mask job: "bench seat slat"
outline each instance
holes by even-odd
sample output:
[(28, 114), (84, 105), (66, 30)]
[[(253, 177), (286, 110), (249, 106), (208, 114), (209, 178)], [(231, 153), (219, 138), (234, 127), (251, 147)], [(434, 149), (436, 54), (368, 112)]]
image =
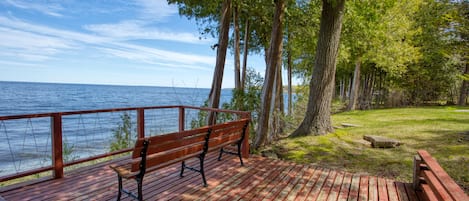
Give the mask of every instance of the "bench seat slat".
[(427, 184), (431, 189), (435, 195), (438, 199), (439, 200), (449, 201), (453, 201), (454, 199), (450, 196), (446, 190), (438, 180), (434, 174), (429, 170), (424, 170), (423, 172), (422, 170), (422, 175), (427, 183)]
[(457, 201), (463, 200), (467, 201), (469, 198), (462, 189), (455, 182), (444, 170), (438, 163), (427, 151), (423, 150), (418, 150), (418, 154), (427, 166), (428, 169), (430, 169), (438, 180), (446, 190), (448, 192), (450, 192), (450, 196), (451, 196), (453, 200), (459, 200)]
[(424, 199), (428, 201), (439, 201), (437, 197), (434, 193), (431, 188), (428, 184), (422, 184), (421, 187), (424, 195)]
[(139, 173), (138, 171), (134, 172), (131, 171), (131, 165), (130, 163), (128, 164), (121, 165), (115, 166), (110, 166), (114, 171), (122, 177), (127, 179), (134, 178)]

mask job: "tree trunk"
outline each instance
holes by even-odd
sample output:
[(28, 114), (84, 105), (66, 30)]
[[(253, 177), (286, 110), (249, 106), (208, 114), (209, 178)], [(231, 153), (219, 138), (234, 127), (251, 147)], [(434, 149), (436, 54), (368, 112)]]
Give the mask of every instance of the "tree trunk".
[[(275, 94), (276, 92), (275, 101), (275, 105), (276, 125), (276, 139), (278, 139), (280, 134), (284, 133), (283, 132), (284, 124), (281, 117), (284, 116), (284, 101), (283, 92), (282, 71), (282, 57), (280, 57), (279, 56), (277, 65), (276, 82), (276, 87)], [(281, 45), (282, 47), (283, 45), (283, 40)]]
[(371, 109), (371, 105), (373, 97), (373, 91), (375, 82), (376, 72), (373, 68), (372, 72), (365, 75), (364, 83), (362, 89), (362, 94), (360, 98), (359, 105), (360, 110), (364, 110)]
[(361, 60), (359, 57), (356, 61), (356, 62), (353, 79), (349, 101), (349, 103), (347, 107), (347, 110), (351, 111), (356, 109), (356, 107), (360, 85), (361, 64)]
[(291, 54), (290, 50), (288, 50), (287, 55), (287, 67), (288, 85), (288, 114), (289, 116), (292, 115), (293, 110), (292, 95), (292, 61)]
[[(264, 145), (268, 145), (272, 142), (277, 139), (277, 128), (279, 127), (277, 119), (278, 119), (277, 109), (277, 102), (278, 92), (277, 94), (278, 86), (278, 81), (277, 77), (278, 73), (278, 70), (276, 70), (274, 77), (275, 77), (273, 86), (272, 90), (272, 98), (269, 112), (271, 116), (271, 118), (269, 118), (269, 126), (267, 131), (268, 133), (267, 138), (264, 143)], [(280, 67), (278, 66), (275, 68), (278, 69)]]
[[(464, 79), (461, 86), (459, 99), (458, 104), (458, 105), (462, 106), (466, 105), (467, 96), (468, 96), (469, 85), (469, 81)], [(469, 74), (469, 64), (466, 63), (464, 74), (466, 75)]]
[(234, 34), (234, 64), (235, 84), (235, 89), (241, 89), (240, 67), (240, 38), (239, 23), (238, 6), (234, 6), (233, 13)]
[(341, 101), (343, 102), (345, 99), (345, 78), (342, 78), (340, 81), (339, 91), (340, 95), (339, 96)]
[(301, 124), (292, 134), (292, 136), (299, 136), (311, 134), (318, 135), (322, 135), (333, 131), (330, 114), (331, 112), (331, 104), (334, 88), (336, 65), (343, 16), (345, 0), (338, 0), (331, 2), (328, 0), (323, 0), (320, 28), (315, 58), (315, 63), (310, 84), (310, 93), (305, 117)]
[(285, 6), (285, 0), (277, 0), (276, 3), (276, 10), (274, 15), (273, 24), (270, 43), (270, 47), (268, 51), (265, 51), (268, 53), (266, 70), (264, 83), (262, 91), (261, 102), (262, 102), (261, 107), (254, 144), (254, 148), (257, 149), (265, 144), (267, 138), (268, 130), (268, 126), (270, 115), (270, 110), (272, 98), (273, 84), (274, 84), (276, 69), (278, 66), (279, 57), (281, 57), (282, 51), (283, 27), (284, 14)]
[[(224, 0), (221, 15), (220, 25), (220, 29), (218, 45), (216, 63), (212, 84), (211, 90), (209, 94), (209, 107), (213, 108), (217, 108), (219, 107), (223, 75), (227, 49), (228, 45), (228, 41), (229, 37), (228, 37), (230, 22), (231, 0)], [(209, 113), (208, 124), (210, 125), (216, 123), (216, 115), (212, 112)]]
[(379, 108), (384, 99), (383, 84), (383, 78), (382, 74), (383, 76), (382, 70), (379, 70), (379, 79), (378, 84), (377, 88), (378, 86), (377, 92), (378, 90), (378, 95), (376, 101), (375, 108)]
[(248, 49), (249, 47), (249, 39), (250, 31), (249, 33), (250, 27), (249, 20), (247, 17), (246, 21), (245, 26), (244, 47), (243, 64), (242, 73), (241, 88), (243, 91), (245, 87), (247, 68)]

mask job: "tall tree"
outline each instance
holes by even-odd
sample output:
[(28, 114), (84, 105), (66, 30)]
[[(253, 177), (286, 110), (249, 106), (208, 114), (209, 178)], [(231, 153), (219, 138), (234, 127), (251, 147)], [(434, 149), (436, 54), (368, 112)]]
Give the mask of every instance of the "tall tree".
[(455, 22), (456, 41), (457, 52), (460, 56), (461, 60), (461, 63), (463, 67), (462, 74), (463, 74), (458, 103), (460, 105), (466, 105), (469, 91), (469, 0), (462, 0), (464, 1), (455, 2), (457, 7), (456, 11), (457, 11)]
[(463, 73), (461, 86), (460, 91), (459, 99), (458, 101), (458, 105), (463, 106), (465, 106), (467, 101), (469, 86), (469, 63), (466, 62), (465, 67), (465, 69)]
[[(209, 107), (213, 108), (217, 108), (219, 107), (221, 92), (223, 76), (224, 69), (229, 38), (228, 33), (229, 33), (231, 12), (231, 0), (224, 0), (223, 3), (220, 18), (220, 30), (218, 44), (216, 63), (215, 70), (213, 78), (211, 90), (209, 94)], [(214, 124), (216, 119), (214, 113), (209, 113), (208, 124)]]
[(238, 90), (242, 88), (241, 81), (240, 59), (240, 35), (239, 14), (239, 5), (235, 3), (233, 7), (233, 24), (234, 28), (233, 32), (234, 38), (233, 44), (234, 52), (234, 71), (235, 89), (239, 89)]
[(372, 97), (377, 72), (387, 72), (392, 75), (396, 75), (405, 72), (406, 65), (417, 60), (420, 55), (417, 48), (411, 44), (412, 39), (416, 32), (412, 27), (413, 21), (412, 17), (415, 13), (420, 2), (416, 0), (403, 0), (399, 1), (389, 0), (383, 0), (378, 2), (370, 0), (365, 0), (361, 1), (349, 1), (347, 5), (347, 11), (344, 17), (344, 28), (342, 36), (342, 42), (343, 46), (340, 57), (341, 69), (339, 70), (342, 77), (352, 74), (347, 72), (353, 71), (353, 76), (347, 110), (354, 110), (358, 105), (360, 109), (366, 109), (371, 107)]
[(267, 139), (271, 107), (274, 81), (276, 78), (276, 73), (282, 53), (283, 27), (284, 16), (285, 6), (285, 0), (277, 0), (275, 4), (275, 11), (272, 28), (269, 51), (266, 51), (267, 55), (266, 59), (267, 63), (264, 83), (262, 91), (261, 102), (262, 102), (261, 107), (257, 129), (256, 135), (253, 146), (256, 149), (268, 143)]
[(343, 35), (342, 40), (347, 47), (348, 53), (351, 61), (349, 63), (353, 64), (354, 68), (352, 82), (350, 88), (350, 92), (349, 101), (347, 106), (347, 110), (355, 110), (359, 94), (363, 62), (368, 62), (367, 57), (372, 48), (380, 43), (377, 39), (377, 35), (385, 30), (379, 30), (378, 25), (382, 20), (383, 16), (390, 5), (389, 5), (388, 1), (382, 1), (378, 2), (371, 0), (365, 0), (361, 1), (357, 1), (349, 2), (345, 18)]
[[(190, 18), (195, 18), (198, 24), (201, 34), (210, 34), (214, 35), (218, 32), (218, 43), (213, 47), (217, 47), (217, 54), (215, 67), (211, 89), (208, 99), (208, 107), (218, 108), (220, 103), (221, 87), (222, 85), (224, 69), (229, 39), (228, 33), (230, 28), (232, 0), (219, 0), (209, 1), (187, 0), (167, 0), (169, 4), (175, 4), (178, 6), (180, 15), (184, 15)], [(214, 123), (216, 118), (214, 114), (210, 112), (208, 122), (210, 124)], [(223, 5), (220, 7), (220, 3)]]
[[(413, 45), (419, 48), (421, 56), (418, 60), (408, 65), (405, 74), (404, 73), (393, 82), (405, 90), (405, 100), (407, 104), (417, 105), (430, 101), (448, 100), (448, 97), (454, 103), (452, 96), (458, 92), (453, 91), (458, 76), (461, 72), (459, 70), (460, 66), (451, 61), (454, 54), (453, 49), (456, 49), (453, 43), (455, 38), (452, 31), (454, 26), (452, 19), (451, 20), (453, 6), (452, 1), (424, 1), (418, 5), (417, 13), (413, 16), (414, 24), (413, 30), (420, 30), (411, 39)], [(402, 52), (407, 51), (398, 50)]]
[(292, 134), (292, 136), (298, 136), (311, 134), (319, 135), (326, 134), (333, 131), (330, 114), (331, 104), (334, 88), (336, 64), (342, 25), (342, 20), (345, 4), (345, 0), (323, 0), (319, 34), (312, 78), (310, 84), (310, 93), (305, 117), (300, 125)]
[(250, 27), (249, 18), (247, 17), (246, 16), (244, 38), (243, 42), (244, 42), (243, 60), (243, 64), (241, 76), (241, 89), (244, 90), (246, 82), (247, 66), (247, 61), (249, 49), (249, 45)]

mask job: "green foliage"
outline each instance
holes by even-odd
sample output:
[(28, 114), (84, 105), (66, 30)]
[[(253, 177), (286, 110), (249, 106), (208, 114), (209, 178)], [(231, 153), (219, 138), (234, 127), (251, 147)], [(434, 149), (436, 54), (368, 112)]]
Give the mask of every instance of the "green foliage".
[(221, 7), (223, 1), (221, 0), (208, 1), (198, 0), (168, 0), (168, 3), (177, 5), (181, 16), (185, 16), (189, 19), (195, 19), (198, 25), (200, 34), (204, 36), (209, 35), (213, 36), (218, 35), (218, 31), (219, 19)]
[[(203, 126), (207, 125), (208, 119), (208, 113), (207, 111), (199, 110), (198, 115), (197, 113), (197, 118), (192, 119), (191, 122), (191, 127), (192, 129), (197, 128), (203, 127)], [(201, 107), (208, 107), (208, 101), (205, 101), (203, 106)]]
[(75, 160), (79, 158), (78, 156), (74, 154), (75, 148), (75, 146), (70, 144), (66, 142), (63, 142), (63, 144), (62, 153), (64, 162), (69, 162)]
[[(224, 103), (222, 106), (223, 109), (249, 111), (251, 112), (250, 132), (255, 134), (254, 129), (257, 124), (258, 116), (261, 102), (260, 97), (262, 88), (263, 80), (262, 76), (253, 69), (248, 67), (246, 76), (245, 91), (233, 89), (232, 97), (229, 103)], [(196, 128), (201, 127), (207, 125), (208, 112), (204, 111), (199, 111), (197, 118), (191, 120), (191, 128)], [(232, 114), (222, 113), (217, 114), (217, 122), (224, 122), (232, 120), (236, 117)], [(206, 100), (204, 106), (206, 107), (208, 105)], [(254, 138), (254, 135), (249, 136)]]
[(310, 79), (312, 71), (312, 67), (314, 62), (314, 56), (316, 52), (317, 39), (319, 32), (321, 10), (320, 1), (314, 0), (316, 1), (296, 1), (298, 2), (291, 1), (288, 7), (288, 12), (285, 21), (285, 30), (288, 36), (285, 45), (287, 50), (291, 56), (293, 61), (293, 70), (294, 74), (304, 79)]
[(419, 47), (422, 57), (418, 60), (408, 65), (406, 73), (394, 80), (396, 85), (406, 90), (406, 97), (411, 104), (418, 104), (432, 100), (452, 100), (452, 90), (458, 80), (459, 66), (453, 50), (457, 49), (453, 44), (455, 38), (451, 36), (451, 29), (453, 23), (450, 16), (455, 15), (453, 14), (454, 4), (444, 1), (426, 1), (420, 4), (416, 13), (413, 26), (415, 30), (419, 30), (413, 39), (413, 45)]
[(126, 112), (120, 116), (121, 120), (122, 121), (118, 124), (116, 129), (113, 129), (114, 134), (113, 136), (114, 138), (111, 143), (110, 148), (110, 152), (115, 151), (130, 147), (132, 146), (133, 141), (137, 136), (135, 129), (132, 125), (131, 118), (130, 114)]
[[(247, 111), (251, 111), (250, 133), (255, 134), (255, 128), (258, 122), (258, 117), (260, 110), (261, 98), (261, 94), (263, 82), (262, 76), (252, 68), (248, 68), (246, 74), (245, 91), (234, 89), (232, 98), (229, 104), (223, 104), (223, 108), (228, 109)], [(250, 135), (252, 140), (256, 135)]]

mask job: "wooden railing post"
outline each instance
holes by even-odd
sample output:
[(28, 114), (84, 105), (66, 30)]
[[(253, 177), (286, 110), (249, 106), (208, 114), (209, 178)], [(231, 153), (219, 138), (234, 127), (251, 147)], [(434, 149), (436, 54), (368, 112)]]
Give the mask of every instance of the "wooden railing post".
[(138, 138), (144, 138), (145, 136), (145, 110), (142, 108), (138, 108), (137, 111), (137, 134)]
[(420, 190), (420, 176), (422, 160), (420, 156), (415, 154), (413, 162), (414, 166), (413, 171), (413, 188), (416, 190)]
[(185, 109), (182, 105), (180, 108), (179, 106), (179, 132), (184, 131), (185, 129)]
[(55, 113), (51, 116), (51, 120), (52, 150), (52, 158), (53, 172), (53, 176), (55, 179), (62, 178), (64, 174), (63, 170), (64, 164), (63, 159), (62, 130), (62, 115), (59, 113)]

